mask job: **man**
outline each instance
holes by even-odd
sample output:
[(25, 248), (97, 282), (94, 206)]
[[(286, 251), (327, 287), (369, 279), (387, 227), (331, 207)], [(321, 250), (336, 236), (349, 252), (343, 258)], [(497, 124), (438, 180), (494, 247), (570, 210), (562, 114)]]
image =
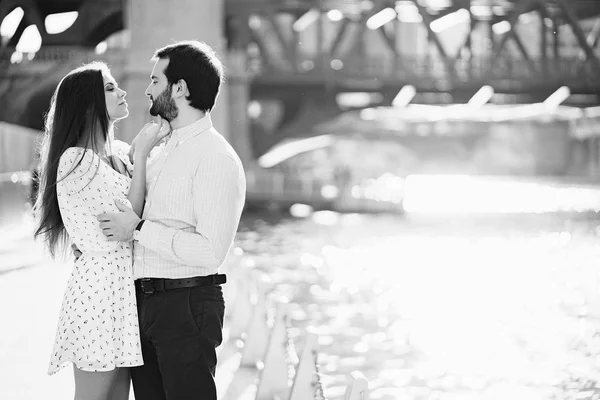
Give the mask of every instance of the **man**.
[(147, 196), (141, 220), (131, 209), (119, 204), (120, 213), (106, 213), (98, 216), (101, 228), (109, 240), (120, 241), (134, 240), (134, 274), (138, 305), (138, 314), (144, 365), (131, 370), (136, 400), (217, 399), (214, 377), (217, 362), (215, 348), (221, 344), (224, 312), (224, 301), (220, 284), (225, 282), (225, 276), (218, 274), (236, 234), (245, 198), (245, 177), (241, 161), (231, 146), (213, 127), (210, 116), (223, 79), (223, 67), (210, 47), (200, 42), (186, 40), (156, 50), (150, 84), (145, 93), (151, 100), (150, 115), (159, 115), (170, 123), (172, 131), (162, 150), (147, 163)]

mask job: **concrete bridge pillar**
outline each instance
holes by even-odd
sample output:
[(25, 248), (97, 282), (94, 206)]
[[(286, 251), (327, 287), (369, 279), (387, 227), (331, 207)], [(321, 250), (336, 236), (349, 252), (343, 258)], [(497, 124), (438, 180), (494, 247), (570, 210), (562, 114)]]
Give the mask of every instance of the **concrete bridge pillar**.
[[(159, 0), (128, 0), (126, 6), (126, 27), (131, 33), (129, 52), (123, 79), (123, 86), (127, 90), (130, 115), (124, 122), (116, 134), (118, 138), (130, 141), (150, 118), (148, 112), (149, 102), (144, 92), (149, 83), (152, 66), (150, 59), (156, 49), (178, 40), (198, 40), (206, 42), (215, 50), (223, 62), (227, 66), (224, 32), (224, 0), (173, 0), (169, 1)], [(230, 128), (228, 123), (229, 95), (226, 85), (221, 91), (211, 116), (216, 129), (231, 142)]]
[(250, 137), (250, 123), (248, 115), (248, 103), (250, 98), (249, 87), (249, 78), (247, 70), (247, 58), (244, 50), (232, 50), (229, 54), (228, 61), (226, 67), (226, 82), (224, 90), (227, 92), (229, 117), (228, 120), (229, 135), (228, 139), (238, 154), (246, 170), (254, 166), (254, 158), (252, 152), (252, 147)]

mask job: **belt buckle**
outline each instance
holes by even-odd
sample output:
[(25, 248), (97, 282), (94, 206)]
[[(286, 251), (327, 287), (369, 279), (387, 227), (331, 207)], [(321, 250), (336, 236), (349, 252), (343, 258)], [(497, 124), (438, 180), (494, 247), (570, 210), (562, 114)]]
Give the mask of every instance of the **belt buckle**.
[[(141, 288), (143, 293), (146, 294), (153, 294), (154, 292), (154, 288), (152, 284), (152, 282), (150, 278), (142, 278), (141, 281)], [(149, 289), (146, 289), (146, 284), (148, 284)]]

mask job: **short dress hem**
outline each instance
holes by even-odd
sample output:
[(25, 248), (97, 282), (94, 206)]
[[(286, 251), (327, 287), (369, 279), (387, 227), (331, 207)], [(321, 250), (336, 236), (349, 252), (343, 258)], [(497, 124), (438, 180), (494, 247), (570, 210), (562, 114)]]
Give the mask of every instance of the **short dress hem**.
[(143, 363), (136, 360), (122, 361), (107, 365), (108, 366), (100, 366), (96, 367), (82, 366), (78, 365), (76, 361), (72, 360), (66, 359), (59, 364), (48, 370), (48, 375), (53, 375), (59, 372), (63, 369), (71, 365), (73, 365), (82, 371), (89, 372), (106, 372), (114, 370), (116, 368), (130, 368), (144, 365)]

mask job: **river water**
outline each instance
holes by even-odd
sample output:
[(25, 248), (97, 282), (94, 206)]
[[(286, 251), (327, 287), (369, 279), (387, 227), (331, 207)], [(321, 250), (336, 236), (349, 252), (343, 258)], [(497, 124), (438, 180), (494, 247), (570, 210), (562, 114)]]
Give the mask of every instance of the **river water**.
[[(242, 267), (263, 271), (268, 278), (273, 298), (290, 301), (294, 340), (301, 345), (307, 328), (318, 335), (319, 361), (325, 396), (331, 399), (342, 399), (348, 372), (361, 370), (369, 381), (371, 399), (485, 400), (600, 399), (600, 235), (598, 211), (600, 207), (600, 188), (564, 183), (481, 180), (474, 186), (487, 186), (486, 194), (479, 194), (480, 207), (476, 207), (474, 198), (449, 191), (446, 196), (430, 197), (432, 189), (428, 178), (419, 182), (407, 202), (411, 211), (403, 215), (364, 215), (327, 212), (304, 213), (302, 217), (245, 215), (236, 245), (242, 255)], [(494, 202), (501, 193), (506, 199)]]
[[(600, 228), (600, 186), (539, 180), (487, 179), (470, 180), (463, 177), (422, 177), (409, 183), (405, 201), (407, 212), (402, 215), (339, 214), (327, 211), (313, 212), (297, 206), (295, 215), (258, 213), (244, 215), (234, 248), (241, 268), (264, 273), (270, 299), (290, 302), (291, 334), (300, 350), (308, 330), (317, 333), (321, 384), (328, 399), (342, 399), (348, 373), (358, 369), (369, 379), (370, 399), (401, 400), (567, 400), (600, 398)], [(26, 193), (22, 186), (11, 189), (4, 185), (1, 194), (2, 223), (7, 226)]]

